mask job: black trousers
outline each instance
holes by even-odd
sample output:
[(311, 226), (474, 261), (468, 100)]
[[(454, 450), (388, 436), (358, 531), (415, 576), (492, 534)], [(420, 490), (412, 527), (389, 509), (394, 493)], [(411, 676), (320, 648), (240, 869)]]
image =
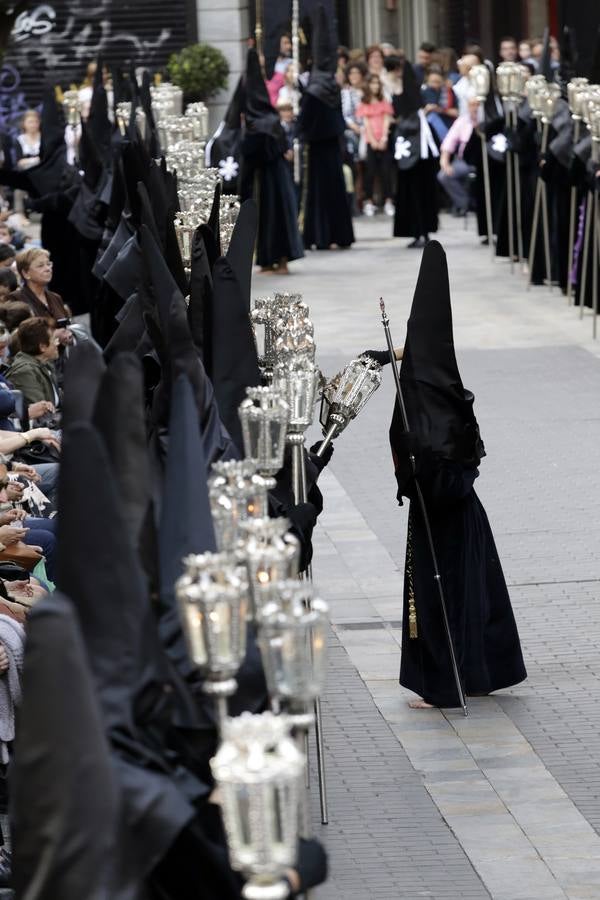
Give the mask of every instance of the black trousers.
[(391, 182), (391, 158), (387, 150), (374, 150), (371, 146), (367, 146), (367, 152), (364, 185), (364, 195), (366, 199), (373, 199), (373, 194), (375, 179), (379, 178), (382, 200), (388, 199), (392, 195)]

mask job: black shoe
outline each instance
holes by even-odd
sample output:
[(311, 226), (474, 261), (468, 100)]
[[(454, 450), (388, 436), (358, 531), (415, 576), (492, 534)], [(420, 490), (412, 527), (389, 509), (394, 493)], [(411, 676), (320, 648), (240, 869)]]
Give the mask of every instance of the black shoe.
[(489, 246), (489, 241), (487, 237), (485, 238), (483, 238), (480, 243), (481, 243), (482, 246)]
[(408, 244), (406, 248), (410, 248), (419, 249), (424, 248), (427, 242), (427, 239), (423, 237), (418, 237)]

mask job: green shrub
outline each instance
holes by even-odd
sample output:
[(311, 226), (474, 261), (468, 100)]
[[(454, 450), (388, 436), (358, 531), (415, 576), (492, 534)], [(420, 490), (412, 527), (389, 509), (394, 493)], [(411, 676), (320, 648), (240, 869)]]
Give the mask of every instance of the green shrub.
[(207, 44), (195, 44), (184, 48), (177, 53), (172, 54), (167, 63), (167, 67), (171, 81), (181, 87), (184, 93), (186, 102), (205, 101), (222, 89), (227, 88), (227, 77), (229, 73), (229, 65), (223, 54), (219, 49)]

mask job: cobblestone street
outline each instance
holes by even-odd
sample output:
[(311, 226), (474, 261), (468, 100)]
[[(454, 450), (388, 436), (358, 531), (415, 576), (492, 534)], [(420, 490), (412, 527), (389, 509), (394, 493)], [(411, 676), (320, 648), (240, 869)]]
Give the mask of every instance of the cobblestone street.
[[(600, 529), (600, 472), (594, 453), (600, 442), (600, 346), (592, 340), (591, 317), (581, 319), (557, 290), (525, 289), (525, 278), (491, 255), (461, 221), (445, 218), (438, 236), (448, 254), (457, 354), (464, 382), (476, 395), (476, 411), (488, 454), (476, 486), (489, 515), (511, 593), (529, 675), (521, 686), (473, 701), (468, 720), (455, 711), (412, 711), (398, 682), (406, 508), (398, 508), (387, 434), (393, 400), (393, 382), (388, 368), (383, 387), (338, 441), (334, 457), (321, 482), (326, 506), (315, 534), (314, 579), (331, 608), (332, 625), (329, 681), (323, 704), (329, 796), (329, 826), (319, 824), (316, 777), (312, 789), (314, 828), (330, 849), (331, 876), (317, 896), (323, 900), (419, 898), (497, 898), (501, 900), (600, 899), (600, 575), (596, 556)], [(404, 248), (406, 241), (389, 238), (390, 220), (358, 221), (356, 246), (351, 251), (311, 253), (310, 258), (293, 264), (289, 279), (254, 277), (254, 295), (281, 289), (303, 293), (314, 319), (318, 361), (328, 377), (361, 350), (385, 346), (377, 300), (384, 295), (396, 345), (402, 342), (421, 254)]]

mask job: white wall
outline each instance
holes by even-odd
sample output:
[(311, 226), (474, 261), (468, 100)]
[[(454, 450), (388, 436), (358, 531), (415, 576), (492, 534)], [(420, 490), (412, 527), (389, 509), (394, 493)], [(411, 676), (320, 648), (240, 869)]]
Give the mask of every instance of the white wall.
[(198, 31), (198, 38), (201, 43), (207, 43), (219, 48), (223, 52), (229, 63), (230, 69), (228, 90), (219, 92), (209, 103), (211, 127), (215, 127), (222, 118), (231, 95), (245, 65), (246, 51), (246, 40), (249, 35), (249, 17), (248, 0), (196, 0)]

